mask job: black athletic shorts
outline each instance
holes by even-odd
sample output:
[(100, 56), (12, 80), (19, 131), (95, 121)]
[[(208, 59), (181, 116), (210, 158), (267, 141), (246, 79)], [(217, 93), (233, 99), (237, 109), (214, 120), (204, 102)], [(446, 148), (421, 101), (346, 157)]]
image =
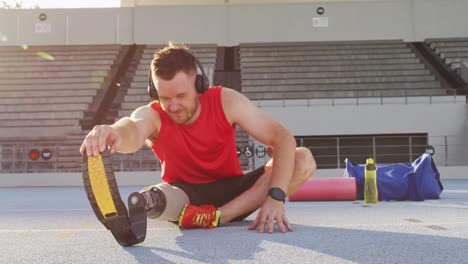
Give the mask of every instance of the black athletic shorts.
[[(229, 202), (253, 186), (260, 176), (264, 174), (265, 170), (265, 166), (262, 166), (241, 176), (223, 179), (215, 182), (204, 184), (195, 184), (182, 182), (170, 184), (183, 190), (188, 196), (190, 200), (190, 204), (198, 206), (206, 204), (210, 204), (216, 207), (220, 207)], [(236, 218), (232, 221), (239, 221), (244, 219), (255, 211), (253, 211)]]

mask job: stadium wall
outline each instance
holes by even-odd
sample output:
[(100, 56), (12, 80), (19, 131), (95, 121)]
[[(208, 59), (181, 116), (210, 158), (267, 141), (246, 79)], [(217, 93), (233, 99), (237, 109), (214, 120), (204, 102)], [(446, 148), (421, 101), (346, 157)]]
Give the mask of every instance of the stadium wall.
[[(393, 101), (386, 101), (381, 105), (380, 98), (354, 99), (337, 99), (333, 101), (328, 99), (296, 101), (278, 101), (262, 102), (258, 105), (266, 112), (278, 120), (296, 136), (309, 136), (383, 134), (428, 133), (428, 144), (434, 146), (435, 150), (434, 161), (439, 165), (462, 166), (468, 166), (468, 145), (466, 141), (468, 130), (467, 122), (468, 118), (468, 107), (463, 96), (457, 97), (433, 97), (431, 102), (429, 97), (408, 98), (408, 102), (403, 98), (398, 98)], [(445, 147), (447, 142), (447, 152)]]
[[(159, 44), (166, 43), (170, 40), (187, 43), (213, 43), (224, 46), (229, 46), (252, 42), (270, 42), (356, 40), (401, 39), (405, 41), (421, 41), (427, 38), (460, 37), (468, 37), (468, 32), (464, 27), (468, 22), (466, 14), (468, 7), (468, 1), (460, 0), (373, 0), (354, 0), (310, 3), (276, 4), (230, 4), (166, 6), (154, 6), (127, 8), (63, 9), (0, 10), (0, 45), (64, 45), (87, 44)], [(328, 27), (314, 27), (313, 18), (328, 18)], [(326, 12), (321, 16), (317, 15), (317, 7), (323, 7)], [(38, 17), (42, 13), (47, 14), (47, 20), (41, 22)]]

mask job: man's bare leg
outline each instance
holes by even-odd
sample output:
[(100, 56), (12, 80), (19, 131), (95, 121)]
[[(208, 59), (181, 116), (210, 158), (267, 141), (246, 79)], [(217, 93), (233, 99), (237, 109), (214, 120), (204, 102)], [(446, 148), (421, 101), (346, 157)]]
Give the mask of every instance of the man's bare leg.
[[(265, 167), (265, 172), (250, 189), (246, 191), (225, 205), (219, 208), (221, 212), (220, 225), (222, 225), (241, 215), (255, 210), (261, 207), (267, 197), (270, 183), (273, 160), (270, 160)], [(302, 184), (305, 181), (309, 178), (316, 169), (316, 163), (309, 149), (301, 147), (296, 149), (294, 169), (291, 181), (288, 186), (287, 196), (296, 191)]]

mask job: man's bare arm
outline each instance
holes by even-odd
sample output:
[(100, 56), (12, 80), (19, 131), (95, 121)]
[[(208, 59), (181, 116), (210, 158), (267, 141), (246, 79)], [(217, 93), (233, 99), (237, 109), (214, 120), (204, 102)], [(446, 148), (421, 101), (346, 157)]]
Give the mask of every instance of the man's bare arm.
[(103, 151), (106, 145), (108, 145), (110, 149), (110, 153), (120, 152), (121, 153), (130, 153), (139, 150), (144, 145), (145, 140), (159, 131), (160, 123), (159, 115), (152, 109), (150, 105), (146, 105), (135, 110), (130, 117), (124, 117), (112, 125), (101, 125), (95, 126), (91, 132), (86, 137), (80, 149), (81, 154), (86, 151), (88, 156), (92, 155), (96, 156)]

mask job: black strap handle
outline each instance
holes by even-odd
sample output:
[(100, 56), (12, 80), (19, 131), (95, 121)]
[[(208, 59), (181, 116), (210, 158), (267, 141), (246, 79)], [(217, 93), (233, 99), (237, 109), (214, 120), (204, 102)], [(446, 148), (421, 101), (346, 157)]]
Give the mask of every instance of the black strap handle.
[[(107, 149), (97, 157), (88, 157), (86, 153), (83, 154), (81, 160), (83, 181), (86, 193), (91, 206), (98, 220), (108, 229), (109, 229), (114, 237), (121, 246), (131, 246), (143, 242), (146, 236), (147, 220), (145, 209), (145, 199), (142, 194), (135, 192), (128, 197), (129, 210), (127, 214), (127, 209), (121, 198), (116, 180), (112, 168)], [(105, 214), (104, 206), (114, 208), (113, 212)], [(98, 199), (95, 197), (102, 197), (109, 198), (109, 193), (112, 200), (106, 199)]]

